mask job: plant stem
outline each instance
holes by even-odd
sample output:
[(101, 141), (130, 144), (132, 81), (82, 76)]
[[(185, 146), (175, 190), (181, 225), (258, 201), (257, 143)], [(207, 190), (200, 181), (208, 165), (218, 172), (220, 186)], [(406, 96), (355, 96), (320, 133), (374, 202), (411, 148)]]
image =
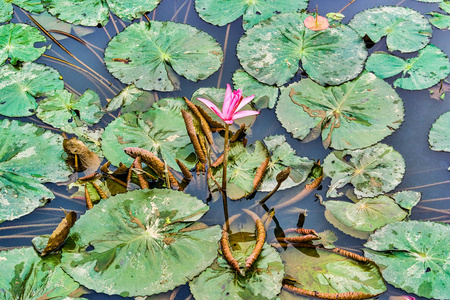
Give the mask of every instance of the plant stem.
[(222, 190), (225, 194), (226, 195), (227, 175), (227, 165), (228, 153), (229, 133), (229, 126), (230, 125), (226, 124), (225, 129), (225, 133), (224, 152), (223, 167), (222, 186)]

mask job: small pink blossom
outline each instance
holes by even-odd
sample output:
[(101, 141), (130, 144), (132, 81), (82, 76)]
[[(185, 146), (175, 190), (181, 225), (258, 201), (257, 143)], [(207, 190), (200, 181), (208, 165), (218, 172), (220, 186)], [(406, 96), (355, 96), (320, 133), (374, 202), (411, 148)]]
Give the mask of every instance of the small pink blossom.
[(390, 295), (389, 300), (417, 300), (414, 297), (406, 295), (401, 295), (403, 296), (391, 296)]
[(254, 99), (255, 95), (243, 98), (242, 94), (242, 90), (233, 91), (228, 83), (227, 86), (222, 108), (222, 112), (214, 103), (206, 99), (200, 98), (196, 98), (203, 103), (225, 122), (227, 124), (232, 125), (234, 120), (245, 117), (259, 114), (259, 111), (245, 110), (247, 111), (238, 111)]
[(304, 20), (304, 25), (309, 29), (314, 31), (318, 31), (326, 29), (329, 27), (329, 23), (327, 18), (317, 15), (315, 16), (317, 17), (309, 16)]

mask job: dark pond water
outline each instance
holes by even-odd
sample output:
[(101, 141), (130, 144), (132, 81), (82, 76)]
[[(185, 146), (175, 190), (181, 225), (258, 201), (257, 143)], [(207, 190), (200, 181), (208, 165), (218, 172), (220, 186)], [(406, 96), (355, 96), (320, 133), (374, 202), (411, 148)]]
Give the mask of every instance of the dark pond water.
[[(431, 99), (429, 90), (413, 91), (397, 90), (405, 105), (405, 120), (400, 129), (383, 141), (392, 146), (405, 158), (407, 168), (403, 181), (394, 191), (415, 190), (422, 193), (422, 200), (412, 211), (411, 219), (450, 222), (450, 174), (447, 170), (450, 163), (450, 153), (433, 152), (429, 149), (427, 138), (429, 130), (435, 119), (444, 112), (450, 110), (450, 95), (443, 101)], [(206, 23), (200, 19), (195, 11), (192, 0), (163, 0), (156, 10), (148, 15), (152, 19), (163, 21), (184, 22), (202, 29), (213, 36), (224, 48), (225, 60), (221, 69), (206, 80), (196, 83), (180, 78), (182, 90), (168, 93), (159, 92), (154, 95), (160, 98), (180, 96), (190, 97), (195, 90), (201, 87), (225, 87), (225, 83), (232, 83), (231, 77), (235, 70), (240, 68), (235, 51), (236, 45), (243, 32), (241, 19), (221, 28)], [(66, 83), (71, 89), (82, 93), (88, 88), (92, 89), (100, 95), (104, 104), (125, 86), (108, 74), (102, 61), (103, 51), (111, 37), (123, 30), (125, 24), (114, 16), (104, 28), (95, 28), (93, 33), (85, 36), (84, 39), (100, 49), (93, 48), (93, 52), (70, 38), (60, 41), (81, 60), (110, 81), (112, 85), (107, 88), (83, 73), (49, 59), (41, 58), (37, 61), (57, 68), (63, 76)], [(58, 197), (45, 207), (17, 220), (0, 224), (0, 250), (31, 245), (31, 240), (34, 236), (51, 233), (63, 214), (59, 208), (74, 210), (81, 215), (85, 210), (84, 201), (69, 198), (70, 193), (64, 185), (51, 184), (47, 186), (56, 193)], [(282, 228), (296, 227), (300, 209), (306, 209), (308, 213), (304, 226), (318, 231), (333, 230), (339, 238), (335, 244), (339, 247), (361, 253), (362, 244), (366, 241), (350, 237), (335, 228), (324, 218), (324, 207), (319, 204), (314, 193), (291, 207), (276, 212), (276, 216)], [(264, 109), (253, 126), (249, 141), (262, 140), (265, 136), (277, 134), (285, 135), (289, 144), (296, 150), (298, 155), (323, 160), (330, 151), (324, 149), (319, 139), (305, 144), (295, 139), (281, 127), (273, 110)], [(438, 4), (419, 2), (415, 0), (356, 0), (341, 12), (347, 17), (342, 22), (347, 23), (354, 14), (364, 9), (384, 5), (398, 5), (413, 8), (423, 13), (437, 10)], [(313, 9), (318, 5), (321, 14), (340, 11), (348, 4), (350, 0), (310, 0), (309, 8)], [(210, 202), (210, 211), (202, 220), (209, 224), (223, 223), (224, 218), (222, 201)], [(449, 32), (435, 29), (431, 42), (450, 55), (450, 43)], [(254, 199), (228, 202), (229, 215), (238, 213), (264, 197), (265, 193), (257, 193)], [(278, 192), (268, 203), (269, 206), (293, 197), (301, 191), (301, 186)], [(206, 177), (200, 175), (197, 186), (191, 186), (187, 191), (203, 200), (207, 198)], [(55, 45), (46, 54), (74, 62), (71, 58)], [(386, 299), (392, 295), (405, 295), (403, 291), (390, 286), (388, 291), (379, 298)], [(92, 293), (84, 297), (91, 299), (124, 299), (118, 296), (109, 296)], [(21, 11), (16, 9), (16, 16), (13, 22), (32, 23)], [(189, 294), (188, 287), (182, 287), (176, 299), (185, 299)], [(325, 179), (318, 193), (324, 197), (330, 179)], [(384, 39), (369, 51), (386, 50)], [(106, 115), (99, 125), (103, 127), (113, 119)], [(274, 238), (273, 228), (268, 233), (268, 241)], [(260, 216), (264, 212), (262, 208), (258, 207), (254, 209)], [(37, 121), (36, 117), (23, 118), (24, 121)], [(169, 299), (171, 293), (160, 297)], [(392, 83), (393, 79), (387, 81)]]

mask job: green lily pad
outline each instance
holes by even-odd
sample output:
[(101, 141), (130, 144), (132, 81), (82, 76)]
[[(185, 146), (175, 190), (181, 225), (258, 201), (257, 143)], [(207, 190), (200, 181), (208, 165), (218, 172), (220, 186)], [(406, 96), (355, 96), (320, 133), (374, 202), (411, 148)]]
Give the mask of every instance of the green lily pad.
[(394, 80), (394, 86), (409, 90), (419, 90), (428, 88), (438, 83), (450, 74), (450, 63), (446, 54), (436, 46), (431, 44), (420, 50), (418, 56), (407, 60), (382, 52), (377, 52), (371, 55), (368, 60), (366, 65), (366, 69), (374, 73), (381, 78), (387, 78), (403, 72), (402, 77)]
[(35, 49), (34, 44), (38, 42), (45, 42), (46, 38), (42, 35), (40, 33), (38, 29), (26, 24), (19, 24), (12, 23), (0, 26), (0, 65), (3, 65), (9, 57), (11, 64), (16, 65), (19, 61), (24, 62), (29, 62), (37, 59), (45, 52), (46, 48), (45, 46)]
[(16, 5), (25, 10), (31, 12), (35, 13), (39, 13), (44, 11), (44, 8), (41, 2), (41, 0), (1, 0), (0, 3), (0, 23), (4, 23), (10, 21), (13, 15), (13, 6), (12, 4)]
[[(284, 266), (278, 252), (268, 244), (264, 244), (262, 251), (253, 265), (246, 273), (245, 276), (238, 275), (237, 273), (222, 256), (219, 256), (215, 262), (190, 283), (190, 289), (195, 299), (223, 299), (227, 298), (234, 299), (274, 299), (281, 289), (281, 284), (284, 274)], [(245, 264), (245, 259), (251, 253), (252, 247), (248, 247), (250, 251), (244, 251), (247, 255), (242, 256), (234, 255), (237, 260)]]
[(365, 256), (374, 261), (380, 266), (384, 279), (389, 283), (410, 293), (413, 293), (422, 297), (440, 299), (450, 299), (450, 290), (447, 285), (450, 280), (450, 265), (448, 262), (450, 258), (450, 226), (446, 224), (416, 221), (408, 221), (389, 224), (372, 234), (369, 241), (363, 245), (368, 248), (365, 252)]
[(305, 142), (314, 139), (319, 136), (322, 130), (322, 140), (325, 148), (329, 146), (335, 149), (354, 149), (366, 147), (375, 144), (390, 134), (399, 127), (403, 120), (403, 104), (401, 99), (389, 85), (371, 73), (365, 71), (361, 76), (354, 80), (337, 87), (323, 87), (308, 79), (292, 84), (282, 91), (276, 110), (277, 117), (283, 126), (297, 138), (301, 139)]
[[(114, 196), (98, 204), (84, 214), (74, 225), (63, 249), (62, 264), (65, 271), (78, 282), (90, 289), (110, 295), (119, 294), (124, 297), (130, 297), (155, 294), (167, 291), (185, 283), (207, 268), (217, 256), (218, 241), (221, 236), (221, 228), (217, 226), (196, 230), (195, 226), (190, 226), (208, 211), (208, 206), (198, 199), (181, 192), (169, 190), (144, 189)], [(86, 248), (93, 246), (91, 252)]]
[(402, 156), (390, 146), (380, 143), (373, 146), (358, 150), (333, 151), (324, 159), (323, 170), (325, 175), (331, 178), (331, 184), (327, 192), (327, 197), (337, 197), (343, 195), (336, 190), (350, 183), (355, 187), (354, 192), (358, 198), (365, 197), (374, 197), (392, 190), (400, 183), (405, 171), (405, 162)]
[(53, 299), (57, 300), (64, 299), (73, 299), (68, 297), (76, 297), (83, 294), (83, 290), (79, 288), (79, 284), (76, 282), (61, 269), (60, 264), (60, 258), (55, 255), (51, 255), (44, 258), (39, 257), (32, 247), (25, 247), (6, 251), (0, 252), (0, 267), (2, 271), (0, 275), (0, 298), (5, 300), (22, 299)]
[(450, 27), (450, 17), (449, 15), (445, 15), (437, 12), (429, 12), (431, 13), (427, 13), (432, 17), (428, 18), (428, 19), (431, 24), (440, 29), (449, 29)]
[(62, 137), (31, 124), (17, 121), (10, 121), (6, 119), (0, 121), (0, 162), (0, 223), (6, 220), (13, 220), (29, 213), (38, 207), (45, 205), (47, 199), (54, 199), (53, 193), (41, 183), (48, 182), (60, 182), (67, 181), (68, 177), (71, 173), (61, 156), (63, 152), (62, 141)]
[(295, 286), (306, 290), (327, 293), (361, 292), (374, 295), (382, 293), (387, 289), (382, 278), (379, 270), (375, 264), (358, 262), (358, 261), (325, 250), (317, 249), (288, 247), (287, 250), (281, 253), (281, 257), (285, 263), (286, 272), (286, 276)]
[(259, 110), (264, 108), (268, 108), (270, 109), (274, 108), (278, 97), (278, 87), (274, 86), (265, 85), (255, 79), (243, 70), (237, 70), (233, 76), (233, 81), (235, 89), (242, 89), (244, 97), (250, 96), (254, 94), (255, 96), (254, 100), (252, 100), (253, 105)]
[[(232, 144), (228, 154), (227, 177), (227, 196), (233, 200), (238, 200), (251, 194), (256, 188), (253, 183), (257, 170), (266, 159), (269, 158), (269, 154), (266, 148), (260, 141), (256, 141), (255, 144), (245, 147), (242, 143), (238, 142)], [(221, 185), (223, 177), (223, 166), (222, 164), (216, 168), (212, 167), (212, 173), (218, 183)], [(211, 178), (208, 182), (211, 192), (218, 192), (217, 187)]]
[(151, 109), (145, 112), (123, 114), (112, 122), (106, 127), (102, 137), (102, 147), (104, 155), (113, 165), (118, 166), (121, 162), (129, 166), (135, 160), (124, 153), (123, 148), (130, 147), (136, 147), (148, 150), (161, 157), (173, 169), (180, 170), (175, 160), (176, 158), (183, 162), (188, 168), (192, 168), (197, 162), (194, 150), (186, 130), (185, 124), (180, 111), (182, 109), (188, 109), (184, 101), (180, 98), (164, 98), (155, 103)]
[(5, 65), (0, 70), (0, 114), (11, 117), (19, 117), (32, 115), (37, 106), (35, 98), (45, 95), (47, 93), (64, 88), (64, 84), (57, 70), (40, 64), (32, 63), (25, 63), (19, 70), (10, 65)]
[(408, 53), (417, 51), (427, 45), (432, 35), (432, 27), (426, 18), (418, 12), (410, 8), (398, 6), (383, 6), (365, 10), (355, 15), (348, 25), (356, 30), (361, 36), (367, 35), (373, 42), (377, 43), (382, 37), (386, 36), (386, 43), (389, 51), (393, 51), (397, 50), (404, 53)]
[(402, 191), (395, 193), (392, 197), (398, 205), (407, 210), (411, 210), (415, 205), (417, 205), (421, 198), (421, 194), (422, 193), (414, 191), (409, 190), (405, 191)]
[(315, 162), (305, 157), (296, 156), (296, 152), (286, 141), (286, 137), (280, 135), (266, 137), (263, 141), (272, 154), (266, 170), (266, 173), (258, 190), (261, 191), (269, 192), (273, 190), (277, 184), (276, 175), (286, 168), (291, 166), (291, 171), (288, 178), (283, 182), (279, 188), (281, 190), (289, 188), (298, 185), (306, 180)]
[(103, 115), (101, 111), (101, 105), (99, 96), (93, 90), (87, 90), (80, 98), (66, 90), (60, 90), (51, 93), (47, 93), (44, 99), (40, 101), (36, 113), (38, 118), (56, 128), (60, 128), (67, 125), (75, 127), (82, 126), (83, 124), (90, 125), (96, 124), (100, 120)]
[(435, 122), (432, 126), (429, 135), (428, 139), (431, 149), (435, 151), (441, 151), (450, 152), (450, 110), (440, 116)]
[(379, 196), (375, 198), (364, 198), (355, 203), (352, 203), (344, 201), (325, 201), (323, 202), (327, 210), (340, 222), (346, 226), (351, 227), (356, 230), (367, 232), (372, 232), (376, 229), (380, 228), (386, 224), (404, 220), (409, 214), (393, 201), (393, 199), (387, 196)]
[(156, 100), (153, 94), (147, 91), (140, 90), (134, 85), (130, 85), (125, 88), (108, 103), (106, 107), (106, 111), (113, 111), (117, 109), (121, 108), (121, 113), (124, 113), (138, 111), (145, 111), (151, 108), (151, 106)]
[(256, 24), (263, 20), (265, 20), (276, 14), (291, 12), (300, 12), (308, 7), (308, 0), (274, 0), (270, 1), (226, 0), (195, 0), (195, 8), (201, 18), (205, 21), (212, 24), (222, 26), (232, 22), (243, 15), (243, 26), (244, 30), (248, 30)]
[(109, 9), (117, 16), (128, 21), (142, 17), (145, 13), (154, 10), (161, 0), (130, 0), (126, 1), (122, 0), (54, 0), (42, 0), (46, 8), (51, 14), (64, 21), (78, 25), (89, 26), (106, 25), (109, 17)]
[(219, 44), (208, 34), (189, 25), (170, 22), (151, 21), (150, 23), (143, 22), (132, 24), (110, 41), (105, 51), (105, 63), (109, 71), (113, 75), (126, 84), (134, 84), (139, 88), (147, 90), (170, 91), (177, 89), (176, 78), (174, 72), (192, 81), (196, 81), (205, 79), (218, 70), (222, 63), (223, 53)]
[(282, 85), (286, 83), (298, 72), (300, 59), (303, 68), (313, 80), (323, 85), (339, 85), (358, 76), (361, 72), (367, 56), (367, 50), (363, 41), (354, 30), (345, 25), (318, 31), (314, 31), (306, 28), (303, 23), (306, 14), (292, 13), (287, 13), (274, 16), (258, 24), (246, 32), (237, 45), (237, 55), (244, 70), (261, 82), (271, 85)]
[(450, 1), (441, 1), (440, 6), (439, 4), (440, 9), (441, 9), (447, 13), (450, 14)]

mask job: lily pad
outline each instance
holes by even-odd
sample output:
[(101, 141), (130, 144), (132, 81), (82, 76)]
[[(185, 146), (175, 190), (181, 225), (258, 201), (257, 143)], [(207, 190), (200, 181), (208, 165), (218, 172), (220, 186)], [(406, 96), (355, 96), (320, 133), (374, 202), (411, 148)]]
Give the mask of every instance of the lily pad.
[(144, 22), (132, 24), (112, 39), (105, 51), (105, 63), (108, 69), (113, 75), (126, 84), (134, 84), (139, 88), (147, 90), (171, 91), (176, 89), (176, 81), (174, 72), (192, 81), (196, 81), (205, 79), (218, 70), (222, 63), (223, 55), (221, 47), (210, 35), (189, 25), (170, 22), (152, 21), (148, 23)]
[(323, 168), (324, 174), (331, 178), (331, 184), (327, 192), (327, 197), (337, 197), (343, 194), (336, 190), (350, 183), (354, 186), (354, 192), (358, 198), (365, 197), (374, 197), (392, 190), (400, 183), (405, 171), (405, 162), (402, 156), (390, 146), (380, 143), (364, 149), (356, 150), (334, 151), (327, 156), (324, 161)]
[(315, 162), (305, 157), (296, 156), (296, 151), (286, 142), (286, 138), (282, 135), (268, 136), (263, 140), (268, 149), (272, 154), (266, 170), (266, 173), (258, 190), (261, 191), (269, 192), (273, 190), (277, 184), (276, 175), (287, 167), (292, 167), (288, 178), (283, 182), (279, 188), (281, 190), (289, 188), (298, 185), (306, 180)]
[(382, 37), (386, 36), (386, 43), (389, 51), (393, 51), (397, 50), (404, 53), (408, 53), (418, 51), (427, 45), (432, 35), (432, 27), (426, 18), (418, 12), (410, 8), (398, 6), (383, 6), (365, 10), (355, 15), (348, 24), (362, 36), (367, 35), (373, 42), (377, 43)]
[(184, 101), (180, 98), (164, 98), (155, 103), (151, 109), (145, 112), (123, 114), (108, 125), (105, 130), (102, 137), (102, 149), (105, 156), (113, 165), (118, 166), (120, 162), (129, 165), (135, 160), (124, 153), (123, 148), (130, 147), (138, 147), (152, 152), (156, 155), (161, 157), (173, 169), (180, 170), (175, 160), (177, 158), (189, 168), (193, 167), (197, 160), (195, 155), (194, 150), (186, 130), (184, 121), (181, 115), (180, 109), (188, 109)]
[(121, 108), (121, 113), (124, 113), (138, 111), (145, 111), (151, 108), (151, 106), (156, 100), (153, 94), (147, 91), (140, 90), (134, 85), (130, 85), (125, 88), (108, 103), (106, 107), (106, 111), (113, 111), (117, 109)]
[(61, 269), (59, 256), (53, 255), (44, 258), (40, 258), (32, 247), (25, 247), (6, 251), (0, 252), (0, 267), (2, 271), (0, 275), (0, 298), (5, 300), (20, 299), (72, 299), (66, 297), (77, 297), (83, 294), (83, 290), (79, 288), (79, 284), (76, 282)]
[(0, 160), (0, 223), (6, 220), (11, 220), (16, 219), (31, 212), (36, 208), (45, 205), (47, 199), (54, 199), (53, 193), (41, 183), (48, 182), (60, 182), (67, 181), (68, 177), (71, 173), (61, 156), (63, 152), (62, 143), (62, 137), (31, 124), (17, 121), (10, 121), (6, 119), (0, 121)]
[(421, 193), (415, 191), (408, 190), (404, 191), (401, 191), (396, 193), (392, 196), (397, 204), (403, 208), (407, 210), (410, 210), (420, 201), (421, 197)]
[(56, 128), (60, 128), (67, 125), (75, 127), (81, 126), (85, 124), (90, 125), (96, 124), (100, 120), (103, 115), (101, 111), (101, 105), (99, 96), (93, 90), (87, 90), (80, 98), (66, 90), (61, 90), (45, 94), (45, 98), (40, 101), (36, 113), (38, 118)]
[(261, 82), (271, 85), (282, 85), (288, 82), (299, 70), (299, 63), (301, 59), (303, 68), (313, 80), (323, 85), (339, 85), (358, 76), (362, 71), (367, 55), (367, 50), (363, 41), (354, 30), (345, 25), (318, 31), (314, 31), (306, 28), (303, 23), (306, 14), (292, 13), (287, 13), (274, 16), (258, 24), (246, 32), (237, 45), (237, 55), (244, 70)]
[(308, 79), (292, 84), (282, 91), (276, 110), (277, 116), (283, 126), (297, 138), (301, 139), (305, 142), (314, 139), (319, 136), (322, 130), (322, 140), (325, 148), (329, 146), (335, 149), (354, 149), (366, 147), (375, 144), (390, 134), (399, 127), (403, 120), (403, 104), (401, 99), (389, 85), (371, 73), (365, 71), (361, 76), (354, 80), (337, 87), (323, 87)]
[[(279, 254), (276, 250), (269, 245), (265, 243), (261, 252), (257, 259), (251, 268), (246, 272), (245, 276), (238, 275), (236, 271), (230, 266), (223, 256), (219, 256), (215, 262), (190, 283), (191, 291), (195, 299), (223, 299), (227, 298), (234, 299), (274, 299), (281, 289), (281, 284), (284, 274), (284, 267)], [(249, 248), (250, 252), (246, 251), (235, 251), (235, 258), (245, 264), (245, 258), (251, 253), (252, 247)], [(248, 255), (238, 256), (239, 252), (244, 252)]]
[(154, 10), (161, 0), (89, 0), (42, 0), (46, 8), (51, 14), (64, 21), (78, 25), (89, 26), (105, 25), (108, 21), (109, 15), (109, 10), (119, 17), (128, 21), (142, 17), (145, 13)]
[(45, 52), (46, 48), (45, 46), (35, 49), (34, 44), (38, 42), (45, 42), (46, 38), (42, 35), (40, 33), (38, 29), (26, 24), (19, 24), (12, 23), (0, 26), (0, 65), (3, 65), (9, 57), (11, 64), (16, 65), (19, 61), (24, 62), (29, 62), (37, 59)]
[(441, 151), (450, 152), (450, 110), (440, 116), (435, 122), (432, 126), (430, 131), (428, 140), (430, 145), (430, 148), (435, 151)]
[(233, 78), (234, 88), (243, 90), (243, 97), (247, 97), (255, 94), (255, 98), (252, 101), (253, 105), (259, 110), (265, 108), (271, 109), (275, 107), (276, 102), (278, 98), (278, 87), (274, 86), (265, 85), (255, 79), (243, 70), (238, 70), (233, 74)]
[(439, 6), (440, 8), (441, 9), (447, 13), (450, 14), (450, 1), (441, 1)]
[(282, 13), (293, 12), (300, 12), (308, 7), (308, 0), (277, 0), (267, 1), (229, 0), (195, 0), (195, 7), (201, 18), (207, 22), (215, 25), (222, 26), (232, 22), (243, 15), (243, 26), (244, 30), (248, 30), (256, 24), (263, 20), (265, 20), (274, 15)]
[(450, 228), (448, 224), (416, 221), (408, 221), (389, 224), (372, 234), (369, 241), (363, 245), (368, 248), (365, 252), (365, 256), (374, 261), (380, 266), (384, 279), (389, 283), (408, 292), (427, 298), (446, 299), (450, 299), (450, 291), (447, 284), (450, 280), (450, 266), (448, 262), (450, 258)]
[(13, 4), (18, 6), (23, 9), (30, 12), (37, 13), (44, 11), (44, 8), (41, 2), (41, 0), (1, 0), (0, 3), (0, 23), (4, 23), (10, 21), (13, 15)]
[[(208, 206), (198, 199), (181, 192), (169, 190), (146, 190), (134, 191), (114, 196), (105, 201), (101, 202), (85, 213), (74, 225), (63, 249), (62, 264), (65, 271), (76, 280), (88, 288), (111, 295), (116, 294), (126, 297), (149, 295), (165, 292), (185, 283), (207, 268), (217, 256), (218, 241), (221, 236), (221, 230), (219, 226), (210, 227), (197, 230), (191, 225), (208, 211)], [(88, 251), (89, 245), (95, 249)]]
[(375, 295), (382, 293), (387, 289), (376, 265), (372, 263), (363, 263), (325, 250), (317, 249), (288, 247), (287, 250), (281, 253), (281, 257), (285, 263), (286, 273), (286, 278), (297, 287), (302, 289), (324, 293), (335, 293), (358, 292)]
[(0, 114), (11, 117), (15, 117), (28, 116), (34, 114), (34, 110), (38, 107), (35, 98), (45, 95), (47, 93), (64, 88), (64, 83), (58, 71), (50, 67), (34, 63), (25, 63), (19, 70), (10, 65), (3, 66), (0, 70)]
[[(265, 160), (269, 158), (269, 154), (266, 148), (260, 141), (256, 141), (255, 144), (245, 147), (242, 143), (238, 142), (232, 144), (228, 154), (227, 177), (227, 196), (233, 200), (238, 200), (251, 194), (255, 190), (254, 181), (257, 170)], [(221, 185), (223, 177), (223, 164), (215, 168), (212, 168), (212, 173), (218, 183)], [(212, 192), (217, 191), (217, 187), (211, 178), (208, 183)]]
[(368, 60), (366, 65), (366, 69), (374, 73), (381, 78), (387, 78), (398, 74), (402, 72), (402, 78), (399, 78), (394, 81), (394, 86), (409, 90), (419, 90), (428, 88), (438, 83), (450, 74), (450, 63), (446, 54), (436, 46), (431, 44), (420, 50), (418, 56), (406, 60), (387, 53), (377, 52), (371, 55)]
[(445, 15), (437, 12), (432, 12), (428, 13), (431, 17), (428, 19), (431, 24), (440, 29), (449, 29), (450, 27), (450, 17), (449, 15)]

